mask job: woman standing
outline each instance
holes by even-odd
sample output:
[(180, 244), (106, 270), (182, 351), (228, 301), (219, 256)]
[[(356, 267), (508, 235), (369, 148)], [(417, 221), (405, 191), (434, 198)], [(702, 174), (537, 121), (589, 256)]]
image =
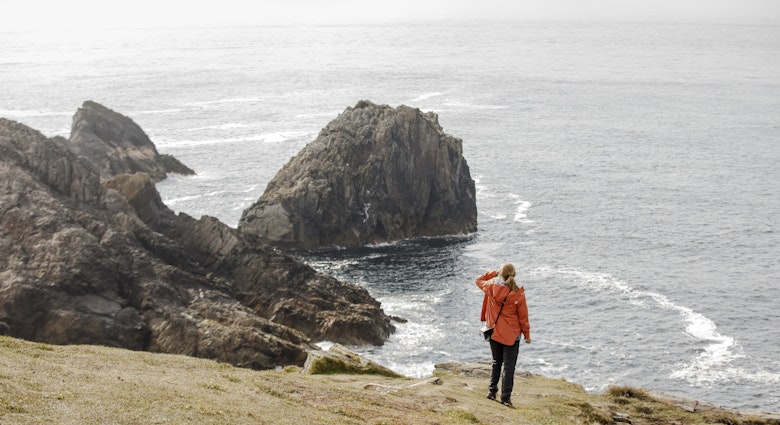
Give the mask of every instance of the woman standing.
[(530, 335), (530, 329), (527, 306), (523, 287), (518, 287), (515, 278), (515, 267), (508, 263), (503, 265), (500, 270), (489, 271), (476, 279), (476, 284), (484, 293), (481, 316), (480, 321), (486, 321), (489, 328), (493, 328), (490, 344), (493, 360), (489, 388), (488, 399), (495, 400), (498, 389), (498, 383), (503, 367), (503, 373), (500, 402), (505, 406), (512, 407), (511, 394), (513, 389), (515, 365), (518, 357), (520, 336), (522, 334), (527, 344), (531, 342)]

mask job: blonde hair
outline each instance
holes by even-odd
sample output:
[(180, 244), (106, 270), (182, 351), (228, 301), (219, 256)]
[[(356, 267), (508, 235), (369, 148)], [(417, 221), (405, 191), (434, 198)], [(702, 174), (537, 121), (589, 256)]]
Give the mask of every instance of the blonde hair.
[(501, 277), (507, 284), (510, 288), (511, 291), (515, 291), (520, 290), (518, 286), (515, 279), (515, 273), (516, 275), (515, 269), (513, 265), (509, 263), (504, 263), (501, 267), (499, 274)]

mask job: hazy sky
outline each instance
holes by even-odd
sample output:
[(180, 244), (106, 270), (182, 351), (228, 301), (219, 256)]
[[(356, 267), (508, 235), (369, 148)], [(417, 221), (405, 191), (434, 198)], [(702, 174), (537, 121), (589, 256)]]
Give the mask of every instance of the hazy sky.
[(107, 0), (0, 0), (0, 29), (39, 28), (94, 28), (222, 25), (379, 23), (403, 20), (456, 19), (576, 19), (599, 20), (754, 21), (780, 22), (780, 0), (381, 0), (377, 1), (367, 0), (223, 0), (203, 1), (139, 0), (118, 2)]

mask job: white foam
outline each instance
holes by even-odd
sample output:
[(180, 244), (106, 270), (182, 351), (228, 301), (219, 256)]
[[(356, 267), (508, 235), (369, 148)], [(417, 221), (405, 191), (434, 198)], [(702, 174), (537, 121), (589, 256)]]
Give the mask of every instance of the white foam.
[(408, 101), (409, 103), (423, 101), (431, 98), (440, 96), (445, 94), (442, 92), (427, 92), (429, 93), (424, 93), (420, 95), (415, 98)]
[(228, 191), (220, 190), (218, 191), (214, 191), (202, 194), (181, 197), (177, 198), (165, 199), (163, 201), (164, 204), (170, 207), (179, 203), (191, 201), (197, 199), (203, 198), (210, 197), (226, 193)]
[(241, 190), (240, 190), (237, 192), (244, 193), (250, 193), (255, 191), (258, 187), (258, 185), (250, 185), (247, 189)]
[[(386, 347), (395, 346), (391, 352), (403, 352), (407, 358), (430, 358), (430, 354), (443, 338), (444, 333), (438, 331), (436, 325), (409, 321), (409, 322), (396, 325), (396, 330), (385, 343)], [(405, 376), (419, 378), (430, 376), (435, 369), (433, 361), (413, 362), (405, 361), (397, 362), (392, 359), (381, 355), (381, 351), (377, 353), (356, 349), (359, 354)]]
[(519, 195), (513, 194), (509, 194), (509, 197), (515, 200), (514, 204), (517, 206), (515, 212), (514, 221), (526, 224), (534, 223), (534, 221), (527, 218), (527, 214), (530, 207), (531, 207), (532, 203), (527, 201), (522, 200)]
[(436, 335), (440, 335), (435, 325), (409, 321), (406, 323), (396, 325), (396, 332), (390, 338), (389, 342), (403, 347), (401, 351), (405, 353), (412, 354), (428, 351), (434, 348), (432, 342)]
[(309, 132), (287, 131), (282, 132), (265, 133), (257, 134), (252, 134), (244, 136), (209, 139), (179, 140), (163, 139), (156, 142), (157, 145), (163, 147), (189, 147), (251, 142), (278, 143), (299, 138), (309, 134)]
[[(530, 224), (534, 223), (534, 220), (528, 219), (527, 215), (532, 203), (521, 199), (519, 195), (510, 193), (506, 196), (511, 199), (515, 208), (513, 217), (513, 221), (524, 224)], [(477, 190), (477, 198), (480, 199), (495, 198), (497, 195), (490, 193), (487, 187), (477, 184), (477, 180), (475, 178), (475, 186)], [(495, 210), (485, 211), (483, 209), (482, 214), (492, 219), (500, 220), (505, 219), (508, 217), (507, 213)]]
[(314, 344), (324, 351), (329, 351), (330, 349), (334, 344), (333, 342), (329, 341), (322, 341)]
[(476, 195), (477, 199), (482, 199), (495, 197), (495, 195), (490, 192), (489, 188), (485, 185), (481, 184), (481, 175), (475, 175), (473, 178), (475, 185)]
[(736, 382), (740, 383), (751, 382), (765, 384), (780, 385), (780, 374), (763, 371), (752, 372), (744, 369), (731, 367), (718, 369), (713, 368), (705, 362), (701, 363), (694, 361), (693, 363), (683, 368), (673, 371), (669, 378), (684, 380), (696, 386), (701, 386), (714, 383), (725, 382)]
[(435, 370), (435, 366), (433, 362), (413, 363), (406, 363), (386, 362), (382, 365), (396, 372), (407, 377), (419, 379), (431, 376)]
[(418, 314), (435, 314), (434, 305), (442, 302), (443, 296), (450, 290), (444, 289), (437, 294), (397, 295), (387, 298), (383, 297), (379, 299), (384, 310), (393, 314), (405, 315), (406, 311)]
[(507, 218), (507, 215), (502, 213), (494, 212), (490, 212), (492, 213), (486, 213), (486, 215), (490, 218), (498, 220), (502, 220)]
[(554, 374), (562, 372), (568, 369), (570, 367), (569, 366), (565, 364), (557, 365), (549, 364), (541, 367), (541, 371), (546, 375)]
[[(358, 259), (349, 259), (339, 260), (329, 259), (315, 260), (311, 258), (307, 260), (307, 264), (316, 270), (323, 272), (330, 273), (334, 270), (341, 270), (352, 267), (360, 263)], [(383, 306), (384, 309), (387, 310), (384, 305)]]
[(556, 364), (548, 362), (546, 359), (539, 357), (537, 358), (529, 358), (526, 364), (536, 366), (547, 375), (554, 375), (554, 373), (561, 372), (570, 368), (567, 364)]
[(671, 377), (685, 379), (691, 382), (713, 381), (722, 379), (729, 375), (725, 366), (736, 359), (744, 357), (741, 346), (731, 337), (722, 335), (718, 332), (715, 322), (690, 308), (675, 304), (664, 295), (655, 292), (638, 290), (633, 288), (625, 282), (607, 274), (567, 269), (538, 268), (531, 271), (545, 275), (560, 275), (567, 276), (568, 280), (592, 290), (599, 292), (609, 291), (626, 296), (632, 305), (646, 306), (648, 301), (652, 301), (661, 308), (678, 312), (687, 324), (686, 333), (695, 338), (708, 343), (698, 357), (694, 358), (690, 364), (672, 373)]
[(371, 205), (371, 203), (364, 203), (364, 218), (365, 216), (363, 223), (366, 223), (369, 217)]
[(501, 105), (487, 105), (473, 104), (465, 102), (455, 101), (446, 101), (444, 104), (445, 106), (463, 109), (489, 110), (507, 109), (507, 106)]

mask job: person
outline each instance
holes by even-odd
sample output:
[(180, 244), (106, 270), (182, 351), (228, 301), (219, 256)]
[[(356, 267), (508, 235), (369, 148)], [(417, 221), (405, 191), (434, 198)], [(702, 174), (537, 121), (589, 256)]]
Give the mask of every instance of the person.
[(520, 336), (523, 336), (527, 344), (531, 343), (528, 311), (523, 287), (518, 287), (515, 278), (515, 267), (508, 263), (501, 266), (500, 270), (493, 270), (485, 273), (476, 279), (476, 284), (484, 293), (481, 315), (480, 320), (487, 322), (487, 326), (494, 329), (489, 342), (491, 347), (492, 365), (488, 399), (495, 400), (498, 389), (498, 382), (503, 368), (500, 402), (507, 407), (513, 407), (511, 400), (511, 395), (513, 388), (515, 367), (519, 351)]

